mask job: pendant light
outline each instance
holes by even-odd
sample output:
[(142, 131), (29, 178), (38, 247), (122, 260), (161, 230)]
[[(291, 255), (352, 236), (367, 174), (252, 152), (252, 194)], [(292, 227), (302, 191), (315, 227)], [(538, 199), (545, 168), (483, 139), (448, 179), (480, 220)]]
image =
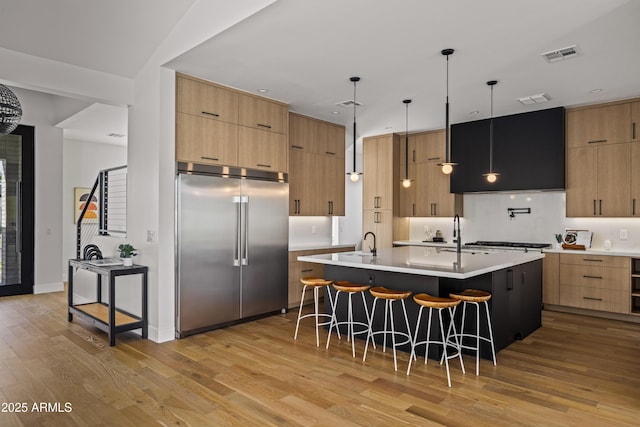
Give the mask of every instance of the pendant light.
[(9, 134), (16, 129), (20, 122), (22, 114), (22, 110), (19, 101), (13, 92), (9, 88), (4, 85), (0, 84), (0, 136)]
[(496, 79), (487, 82), (487, 84), (491, 90), (491, 106), (489, 140), (489, 172), (484, 174), (483, 175), (490, 184), (496, 182), (498, 174), (493, 171), (492, 159), (493, 157), (493, 91), (494, 87), (497, 83)]
[(356, 133), (356, 108), (357, 104), (356, 99), (356, 85), (359, 80), (360, 82), (360, 77), (351, 77), (349, 81), (353, 82), (354, 87), (353, 106), (353, 171), (347, 174), (350, 175), (350, 180), (355, 183), (359, 180), (359, 176), (363, 174), (356, 171), (356, 138), (357, 140)]
[(409, 188), (411, 185), (411, 181), (408, 174), (408, 153), (409, 149), (408, 138), (408, 110), (409, 104), (413, 101), (409, 99), (402, 100), (406, 107), (406, 122), (405, 145), (405, 177), (402, 182), (403, 188)]
[(449, 90), (449, 56), (454, 53), (454, 49), (449, 48), (441, 51), (442, 55), (446, 56), (447, 65), (446, 70), (446, 95), (445, 114), (446, 118), (445, 129), (445, 162), (439, 164), (442, 168), (442, 172), (445, 174), (451, 174), (453, 170), (453, 166), (457, 165), (457, 163), (452, 163), (450, 160), (450, 138), (449, 115), (449, 98), (448, 94)]

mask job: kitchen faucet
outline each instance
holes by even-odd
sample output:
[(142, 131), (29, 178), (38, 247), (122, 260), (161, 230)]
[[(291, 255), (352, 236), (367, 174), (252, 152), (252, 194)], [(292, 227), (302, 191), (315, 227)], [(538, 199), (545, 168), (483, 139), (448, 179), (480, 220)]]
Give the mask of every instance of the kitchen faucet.
[(460, 219), (458, 214), (457, 213), (454, 217), (454, 226), (453, 233), (454, 241), (457, 245), (456, 247), (456, 251), (458, 254), (461, 253), (461, 242), (460, 223)]
[(363, 241), (366, 240), (366, 239), (368, 235), (372, 235), (373, 237), (373, 248), (370, 247), (371, 253), (373, 257), (377, 256), (376, 239), (376, 237), (374, 233), (372, 232), (366, 232), (364, 236)]

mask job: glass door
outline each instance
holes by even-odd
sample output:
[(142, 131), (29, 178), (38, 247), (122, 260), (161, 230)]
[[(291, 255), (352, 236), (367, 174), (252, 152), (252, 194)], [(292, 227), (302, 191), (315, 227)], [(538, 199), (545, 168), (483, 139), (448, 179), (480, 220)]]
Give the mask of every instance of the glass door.
[(33, 293), (34, 271), (33, 259), (34, 249), (34, 128), (20, 125), (12, 134), (0, 136), (0, 296)]

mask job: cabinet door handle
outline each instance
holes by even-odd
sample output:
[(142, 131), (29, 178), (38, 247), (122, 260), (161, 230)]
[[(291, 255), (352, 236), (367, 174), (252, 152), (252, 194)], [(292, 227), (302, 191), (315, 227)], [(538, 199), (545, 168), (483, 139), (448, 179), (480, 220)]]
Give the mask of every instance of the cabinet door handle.
[(593, 143), (600, 143), (607, 142), (607, 139), (602, 139), (600, 140), (593, 140), (586, 142), (590, 144)]
[(599, 215), (602, 215), (602, 201), (600, 198), (599, 203)]
[(583, 258), (583, 261), (588, 262), (603, 262), (603, 260), (601, 259), (591, 259)]
[(636, 215), (636, 199), (634, 199), (636, 198), (632, 199), (632, 215)]
[(203, 159), (208, 160), (219, 161), (219, 158), (210, 157), (202, 156), (200, 157)]
[(636, 124), (634, 121), (632, 124), (632, 139), (636, 139)]
[(513, 271), (512, 269), (508, 269), (507, 272), (507, 291), (513, 290)]
[(300, 200), (298, 199), (296, 200), (295, 201), (295, 212), (296, 214), (300, 214)]
[(604, 277), (600, 276), (584, 275), (583, 274), (583, 278), (597, 279), (602, 280), (603, 278)]
[(412, 205), (412, 216), (415, 216), (416, 214), (416, 206), (414, 202)]
[(303, 146), (295, 145), (291, 145), (292, 148), (297, 149), (304, 149), (304, 147)]
[(583, 297), (583, 299), (590, 300), (599, 301), (603, 301), (603, 299), (601, 298), (587, 297)]
[(414, 160), (412, 160), (415, 164), (416, 160), (416, 151), (414, 150), (412, 150), (412, 159)]
[(219, 117), (219, 114), (205, 111), (200, 112), (205, 115), (211, 115), (209, 116)]
[(314, 270), (310, 268), (311, 269), (305, 269), (301, 270), (302, 273), (306, 273), (311, 272)]
[(596, 205), (596, 201), (594, 198), (593, 203), (593, 215), (596, 216), (597, 214)]
[(437, 203), (434, 203), (433, 206), (433, 211), (434, 216), (437, 216), (438, 215), (437, 210)]
[(257, 126), (262, 127), (269, 129), (273, 128), (269, 125), (260, 123), (257, 123)]
[(440, 160), (440, 157), (432, 157), (430, 158), (426, 159), (429, 161)]
[(329, 155), (333, 155), (337, 154), (335, 152), (325, 151), (325, 154)]
[(521, 275), (521, 283), (524, 287), (526, 280), (526, 273), (524, 270)]
[(263, 164), (257, 163), (259, 164), (255, 164), (259, 167), (264, 167), (271, 168), (272, 166), (268, 164)]

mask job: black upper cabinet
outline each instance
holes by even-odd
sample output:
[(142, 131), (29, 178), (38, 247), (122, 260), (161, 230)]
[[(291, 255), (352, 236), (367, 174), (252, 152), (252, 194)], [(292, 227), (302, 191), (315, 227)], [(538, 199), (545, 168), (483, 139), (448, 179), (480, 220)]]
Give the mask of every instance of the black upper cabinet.
[(451, 193), (498, 191), (542, 190), (565, 189), (565, 111), (563, 107), (550, 109), (493, 118), (494, 133), (493, 142), (493, 171), (500, 174), (497, 181), (490, 185), (482, 174), (489, 172), (489, 139), (490, 119), (451, 125), (451, 160), (457, 164), (451, 176)]

